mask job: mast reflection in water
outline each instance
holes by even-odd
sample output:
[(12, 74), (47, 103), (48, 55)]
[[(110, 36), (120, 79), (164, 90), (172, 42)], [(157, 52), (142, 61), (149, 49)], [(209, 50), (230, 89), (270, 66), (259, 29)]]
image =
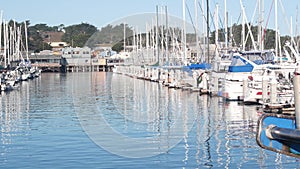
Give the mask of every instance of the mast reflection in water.
[(30, 129), (29, 122), (29, 107), (30, 103), (29, 98), (29, 87), (27, 82), (24, 82), (20, 87), (20, 91), (14, 91), (7, 93), (1, 93), (0, 102), (0, 113), (1, 135), (1, 156), (4, 157), (9, 153), (12, 145), (21, 145), (14, 139), (19, 137), (19, 136), (23, 137), (27, 137), (27, 133)]
[(56, 73), (44, 74), (39, 78), (20, 84), (20, 89), (2, 95), (0, 99), (1, 140), (0, 145), (0, 168), (300, 168), (298, 159), (279, 154), (261, 149), (256, 143), (255, 136), (257, 119), (260, 113), (256, 106), (247, 106), (234, 102), (226, 103), (220, 98), (201, 95), (184, 90), (170, 89), (153, 82), (145, 81), (107, 72), (99, 72), (87, 73), (76, 73), (60, 74)]
[[(162, 153), (166, 153), (180, 142), (187, 137), (189, 131), (192, 127), (194, 122), (195, 116), (200, 108), (198, 104), (198, 94), (187, 91), (182, 91), (170, 90), (161, 86), (157, 83), (152, 83), (145, 81), (114, 74), (108, 78), (104, 86), (94, 87), (87, 84), (83, 85), (74, 82), (74, 91), (76, 99), (74, 101), (77, 113), (80, 121), (83, 128), (92, 140), (101, 147), (114, 154), (126, 157), (138, 158), (155, 156)], [(81, 76), (75, 78), (87, 78)], [(81, 81), (90, 81), (85, 79), (80, 80)], [(96, 80), (91, 83), (95, 85)], [(86, 97), (87, 94), (93, 97)]]

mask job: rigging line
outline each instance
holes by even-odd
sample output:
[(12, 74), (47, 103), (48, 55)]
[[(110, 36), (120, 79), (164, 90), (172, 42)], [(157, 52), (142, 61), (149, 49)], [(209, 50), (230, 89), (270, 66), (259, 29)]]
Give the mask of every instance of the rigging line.
[[(251, 23), (254, 23), (254, 20), (253, 22), (255, 15), (258, 4), (257, 2), (252, 16), (250, 23), (250, 24), (249, 28), (250, 26), (250, 31), (248, 30), (245, 40), (247, 42), (250, 35), (251, 37), (250, 32), (251, 31), (252, 31), (253, 24), (252, 26)], [(260, 16), (259, 17), (260, 19)], [(260, 23), (260, 20), (259, 21)]]
[[(202, 13), (204, 13), (203, 8), (202, 9), (201, 5), (199, 1), (198, 4), (200, 8)], [(202, 14), (202, 15), (204, 19), (205, 23), (207, 23), (207, 17), (206, 16)], [(210, 26), (209, 29), (210, 33), (211, 31), (210, 30)]]
[(185, 3), (186, 8), (188, 12), (192, 25), (195, 32), (196, 34), (196, 28), (195, 28), (193, 20), (188, 6), (187, 7), (187, 3)]
[(241, 15), (241, 12), (238, 18), (236, 23), (239, 23), (242, 13)]
[[(186, 3), (186, 9), (187, 9), (194, 30), (196, 35), (196, 31), (198, 31), (196, 29), (199, 29), (195, 27), (192, 18), (190, 11)], [(202, 46), (197, 44), (197, 46), (199, 46), (200, 48), (203, 51), (204, 49), (201, 47)], [(197, 39), (198, 37), (196, 37)], [(198, 36), (198, 35), (197, 36)]]
[[(290, 24), (287, 18), (287, 14), (286, 16), (285, 9), (284, 8), (281, 0), (279, 0), (280, 5), (284, 16), (285, 21), (288, 26), (289, 30), (291, 28), (291, 24), (290, 26), (291, 23)], [(294, 46), (295, 43), (294, 38), (292, 36), (292, 31), (291, 34), (291, 42)]]
[(203, 15), (204, 12), (202, 7), (200, 3), (201, 2), (198, 2), (198, 6), (199, 6), (202, 13), (203, 18), (204, 18), (205, 22), (207, 22), (207, 20), (204, 14), (204, 17)]
[[(215, 23), (214, 25), (213, 21), (214, 19), (212, 14), (213, 13), (209, 12), (211, 19), (211, 21), (212, 23), (209, 24), (214, 26), (215, 29)], [(203, 13), (203, 7), (202, 9), (201, 5), (199, 1), (198, 4), (202, 13)], [(207, 23), (207, 17), (205, 16), (203, 16), (206, 23)], [(211, 27), (209, 27), (209, 31), (211, 32)]]
[(224, 37), (225, 40), (225, 34), (226, 34), (223, 22), (222, 23), (222, 19), (220, 15), (219, 14), (219, 18), (221, 26), (220, 31)]
[[(271, 13), (273, 8), (274, 2), (274, 0), (273, 0), (270, 8), (267, 20), (264, 30), (263, 36), (261, 38), (262, 43), (264, 40), (264, 38), (266, 34), (267, 29), (266, 29), (268, 25)], [(278, 28), (275, 28), (275, 32), (277, 32), (276, 29)]]
[[(240, 19), (242, 14), (240, 13), (238, 18), (237, 19), (236, 24), (235, 24), (231, 25), (232, 32), (234, 32), (234, 29), (237, 28), (238, 25), (237, 24), (238, 22), (239, 24)], [(232, 40), (235, 46), (237, 45), (236, 40), (235, 42), (234, 36), (230, 35), (230, 37)], [(234, 25), (235, 25), (235, 26), (234, 27)]]
[[(255, 7), (251, 20), (250, 24), (253, 23), (255, 22), (253, 21), (255, 16), (256, 11), (258, 7), (258, 1), (255, 6)], [(247, 35), (245, 39), (246, 39), (246, 43), (247, 42), (250, 35), (250, 31), (248, 31)], [(250, 25), (250, 30), (252, 30), (253, 25)], [(261, 22), (260, 17), (261, 16), (257, 16), (259, 17), (259, 22)]]
[[(233, 35), (230, 35), (230, 37), (232, 40), (235, 46), (237, 46), (237, 44)], [(231, 24), (232, 32), (234, 32), (234, 28), (236, 27), (236, 29), (238, 25), (236, 24), (232, 25)], [(241, 12), (238, 18), (236, 23), (239, 23), (239, 21), (241, 17), (242, 13), (241, 15)], [(234, 25), (235, 25), (235, 26), (234, 27)]]
[[(213, 25), (213, 26), (216, 30), (216, 27), (214, 22), (214, 18), (212, 12), (209, 12), (211, 19), (211, 24), (209, 25)], [(211, 31), (211, 30), (210, 29), (210, 31)]]

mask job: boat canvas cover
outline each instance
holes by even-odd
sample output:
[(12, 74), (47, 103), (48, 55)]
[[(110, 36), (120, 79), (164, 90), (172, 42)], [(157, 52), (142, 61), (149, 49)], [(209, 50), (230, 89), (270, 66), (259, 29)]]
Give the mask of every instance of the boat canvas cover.
[(252, 72), (254, 68), (254, 63), (252, 63), (246, 59), (238, 55), (234, 55), (232, 59), (231, 65), (229, 67), (228, 72)]
[(203, 70), (211, 69), (211, 64), (207, 63), (194, 63), (188, 66), (190, 69), (205, 69)]

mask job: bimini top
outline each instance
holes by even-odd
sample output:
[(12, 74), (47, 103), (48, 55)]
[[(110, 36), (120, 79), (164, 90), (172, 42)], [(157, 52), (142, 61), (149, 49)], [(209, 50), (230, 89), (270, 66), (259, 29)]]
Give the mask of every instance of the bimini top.
[(252, 72), (254, 68), (257, 64), (256, 64), (253, 62), (245, 58), (238, 53), (236, 53), (232, 56), (232, 60), (231, 64), (228, 69), (228, 72)]
[(269, 51), (249, 51), (237, 53), (234, 53), (232, 57), (232, 61), (230, 66), (229, 67), (228, 71), (231, 72), (252, 72), (254, 69), (266, 67), (268, 65), (273, 65), (274, 63), (274, 52), (271, 50), (267, 50)]

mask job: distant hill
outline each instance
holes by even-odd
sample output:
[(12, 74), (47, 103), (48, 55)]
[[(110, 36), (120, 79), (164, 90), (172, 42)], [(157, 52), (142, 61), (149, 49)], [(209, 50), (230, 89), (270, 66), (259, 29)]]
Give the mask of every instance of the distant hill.
[[(38, 24), (31, 26), (29, 21), (25, 21), (28, 28), (28, 44), (29, 50), (33, 51), (38, 52), (42, 50), (51, 50), (51, 45), (50, 47), (49, 42), (60, 41), (66, 42), (74, 47), (82, 47), (84, 46), (95, 47), (100, 44), (112, 44), (119, 51), (123, 49), (124, 29), (125, 25), (126, 40), (126, 44), (132, 44), (133, 38), (133, 29), (127, 25), (122, 24), (118, 25), (108, 25), (103, 27), (99, 30), (94, 26), (90, 24), (86, 23), (77, 24), (68, 26), (61, 24), (57, 26), (49, 26), (46, 24)], [(228, 28), (228, 32), (231, 28), (232, 36), (228, 34), (228, 41), (234, 46), (241, 46), (241, 37), (242, 25), (238, 25), (234, 24), (233, 26)], [(275, 31), (270, 29), (266, 29), (263, 36), (264, 40), (265, 48), (268, 49), (275, 48)], [(19, 26), (24, 27), (24, 22), (19, 23), (12, 20), (8, 22), (10, 27)], [(251, 26), (251, 30), (253, 34), (255, 41), (257, 41), (257, 26)], [(220, 42), (224, 41), (224, 29), (219, 29), (219, 40)], [(195, 41), (195, 35), (192, 33), (187, 35), (187, 41)], [(281, 37), (281, 46), (284, 46), (284, 44), (287, 40), (291, 40), (289, 36)], [(211, 31), (210, 43), (215, 43), (215, 38), (214, 37), (215, 31)], [(178, 41), (181, 41), (180, 32), (179, 28), (171, 28), (176, 29), (176, 33), (178, 37), (176, 37)], [(248, 38), (247, 46), (250, 50), (251, 47), (250, 38)], [(145, 39), (145, 33), (141, 36)], [(26, 36), (22, 36), (23, 39)], [(145, 45), (145, 40), (143, 42)], [(247, 33), (247, 27), (246, 30)]]

